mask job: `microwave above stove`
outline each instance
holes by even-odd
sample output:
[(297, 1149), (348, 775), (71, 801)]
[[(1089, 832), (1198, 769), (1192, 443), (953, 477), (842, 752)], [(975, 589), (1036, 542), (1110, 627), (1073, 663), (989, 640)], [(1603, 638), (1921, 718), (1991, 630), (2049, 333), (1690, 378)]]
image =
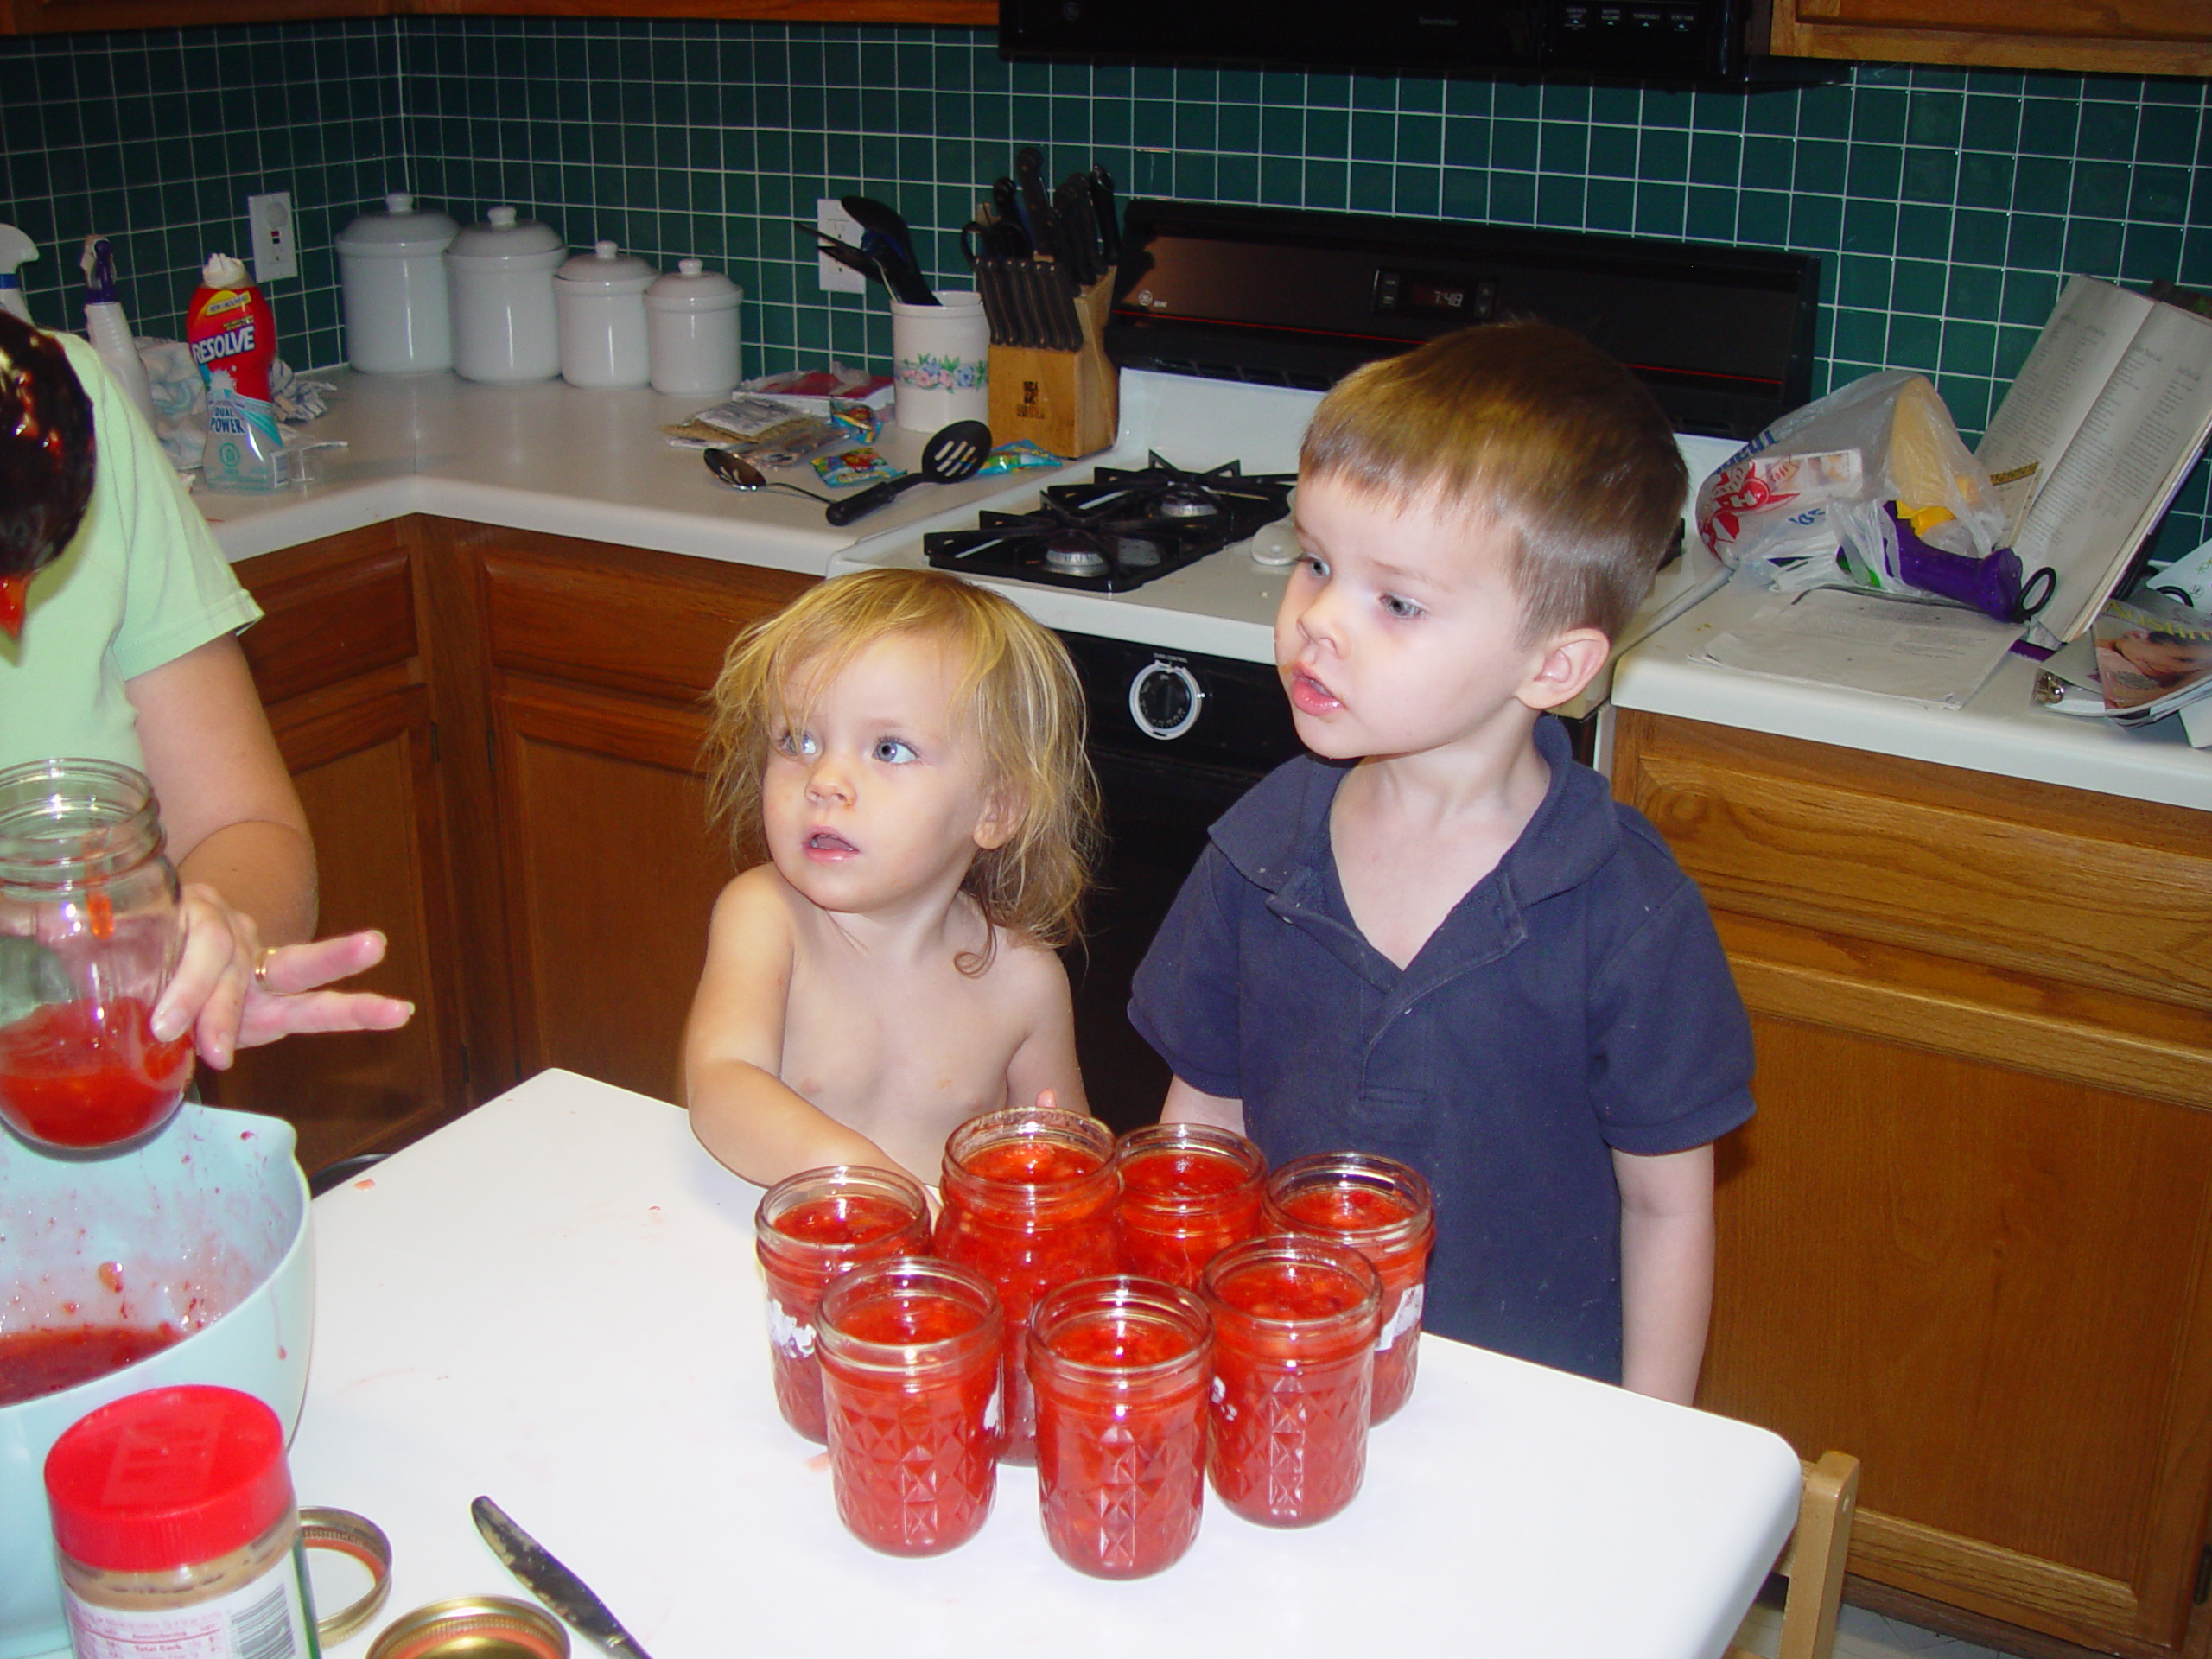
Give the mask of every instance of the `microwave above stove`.
[(1836, 79), (1839, 66), (1766, 56), (1770, 0), (1377, 0), (1355, 9), (1285, 0), (1000, 0), (1000, 47), (1007, 58), (1199, 64), (1525, 78), (1644, 81), (1716, 88)]

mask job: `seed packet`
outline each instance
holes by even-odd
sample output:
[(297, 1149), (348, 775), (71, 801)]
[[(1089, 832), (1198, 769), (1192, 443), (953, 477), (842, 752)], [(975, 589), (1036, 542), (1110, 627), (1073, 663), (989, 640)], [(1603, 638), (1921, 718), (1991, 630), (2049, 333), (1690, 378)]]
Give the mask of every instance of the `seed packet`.
[(860, 447), (836, 454), (816, 457), (810, 464), (827, 486), (838, 489), (904, 476), (904, 470), (894, 465), (872, 448)]

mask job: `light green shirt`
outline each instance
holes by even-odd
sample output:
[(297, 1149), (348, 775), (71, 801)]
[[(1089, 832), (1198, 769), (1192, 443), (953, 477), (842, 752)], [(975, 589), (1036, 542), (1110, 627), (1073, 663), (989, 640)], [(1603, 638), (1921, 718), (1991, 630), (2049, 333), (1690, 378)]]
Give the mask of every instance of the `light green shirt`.
[(0, 766), (66, 755), (105, 759), (143, 768), (135, 716), (124, 683), (258, 619), (262, 611), (239, 584), (153, 435), (86, 342), (63, 334), (59, 337), (94, 405), (97, 458), (93, 493), (84, 523), (63, 555), (31, 581), (21, 639), (0, 639)]

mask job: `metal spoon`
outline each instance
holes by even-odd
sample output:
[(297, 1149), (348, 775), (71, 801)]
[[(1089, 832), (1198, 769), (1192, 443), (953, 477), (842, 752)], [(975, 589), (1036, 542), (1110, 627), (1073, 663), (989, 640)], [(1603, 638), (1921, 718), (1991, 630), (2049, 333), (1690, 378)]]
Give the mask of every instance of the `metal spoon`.
[(766, 489), (782, 489), (814, 501), (837, 505), (830, 499), (787, 482), (766, 478), (753, 462), (744, 456), (725, 448), (715, 448), (703, 451), (704, 464), (718, 480), (734, 491), (749, 493)]
[(830, 504), (824, 517), (832, 525), (843, 525), (883, 505), (918, 483), (945, 484), (962, 480), (976, 474), (991, 448), (992, 435), (987, 423), (973, 420), (955, 423), (934, 433), (924, 447), (918, 472), (876, 484), (856, 496)]

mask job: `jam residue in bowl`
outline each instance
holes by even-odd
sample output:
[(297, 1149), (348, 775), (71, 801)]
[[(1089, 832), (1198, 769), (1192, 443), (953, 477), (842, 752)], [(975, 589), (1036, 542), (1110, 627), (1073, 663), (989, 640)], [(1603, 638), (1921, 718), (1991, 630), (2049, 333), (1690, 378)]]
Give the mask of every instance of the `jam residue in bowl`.
[(0, 1408), (58, 1393), (127, 1367), (177, 1342), (184, 1333), (167, 1323), (153, 1327), (99, 1325), (33, 1329), (0, 1335)]

